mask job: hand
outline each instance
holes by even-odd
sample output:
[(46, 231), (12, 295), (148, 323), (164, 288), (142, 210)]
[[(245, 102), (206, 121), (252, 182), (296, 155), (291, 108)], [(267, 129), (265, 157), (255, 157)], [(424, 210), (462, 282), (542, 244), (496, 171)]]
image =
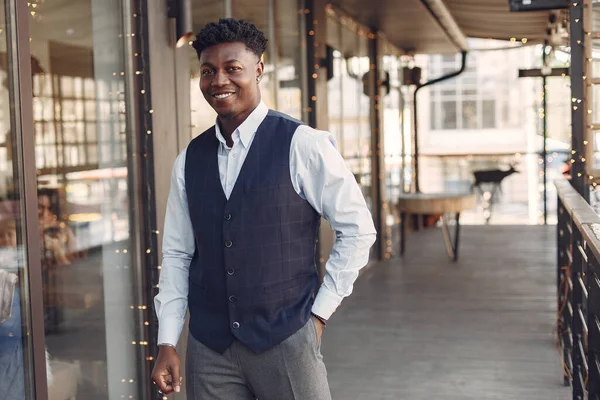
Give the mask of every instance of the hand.
[(45, 249), (50, 250), (57, 264), (62, 265), (71, 264), (66, 252), (65, 239), (64, 235), (60, 235), (57, 237), (53, 237), (49, 235), (45, 235), (44, 238)]
[(319, 341), (320, 343), (324, 328), (324, 324), (317, 318), (315, 316), (311, 316), (315, 324), (317, 332), (318, 341)]
[(157, 359), (152, 372), (152, 381), (157, 385), (161, 392), (167, 395), (176, 392), (180, 392), (182, 383), (182, 379), (180, 375), (180, 359), (175, 349), (169, 346), (161, 346), (159, 352)]

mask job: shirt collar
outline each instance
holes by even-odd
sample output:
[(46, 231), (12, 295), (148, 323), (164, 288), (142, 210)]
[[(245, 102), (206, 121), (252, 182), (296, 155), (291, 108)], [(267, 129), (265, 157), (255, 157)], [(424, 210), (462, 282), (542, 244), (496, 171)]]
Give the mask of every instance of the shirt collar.
[[(253, 136), (262, 122), (263, 122), (267, 115), (269, 108), (261, 101), (257, 107), (252, 112), (236, 130), (232, 136), (234, 143), (237, 142), (238, 136), (244, 147), (247, 148)], [(224, 145), (226, 146), (226, 141), (221, 131), (217, 120), (215, 126), (217, 139)]]

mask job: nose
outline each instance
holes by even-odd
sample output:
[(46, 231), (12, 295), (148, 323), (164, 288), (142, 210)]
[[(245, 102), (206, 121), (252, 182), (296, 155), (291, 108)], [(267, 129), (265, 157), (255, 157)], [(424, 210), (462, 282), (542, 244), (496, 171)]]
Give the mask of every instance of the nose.
[(217, 71), (214, 76), (213, 85), (216, 86), (224, 86), (228, 84), (229, 82), (228, 76), (226, 72), (218, 71)]

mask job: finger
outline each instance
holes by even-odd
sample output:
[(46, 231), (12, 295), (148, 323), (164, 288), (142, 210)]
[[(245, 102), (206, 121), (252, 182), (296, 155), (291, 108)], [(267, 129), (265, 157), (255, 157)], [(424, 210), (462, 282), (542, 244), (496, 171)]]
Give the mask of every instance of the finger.
[(171, 381), (170, 374), (166, 373), (164, 373), (154, 377), (152, 378), (160, 390), (162, 392), (166, 394), (170, 394), (173, 390), (170, 384)]
[(166, 394), (170, 394), (174, 392), (174, 388), (172, 374), (166, 373), (160, 378), (162, 378), (165, 388), (166, 389), (162, 391)]
[(171, 368), (172, 383), (175, 392), (180, 392), (181, 388), (182, 378), (180, 374), (180, 366), (178, 362), (172, 365)]

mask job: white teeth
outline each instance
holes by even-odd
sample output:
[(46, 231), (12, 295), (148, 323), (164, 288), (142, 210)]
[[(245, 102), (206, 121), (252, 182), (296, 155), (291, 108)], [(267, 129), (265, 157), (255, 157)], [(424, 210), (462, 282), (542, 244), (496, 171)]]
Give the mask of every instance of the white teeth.
[(232, 93), (225, 93), (221, 94), (215, 94), (214, 97), (218, 99), (224, 99), (234, 94)]

